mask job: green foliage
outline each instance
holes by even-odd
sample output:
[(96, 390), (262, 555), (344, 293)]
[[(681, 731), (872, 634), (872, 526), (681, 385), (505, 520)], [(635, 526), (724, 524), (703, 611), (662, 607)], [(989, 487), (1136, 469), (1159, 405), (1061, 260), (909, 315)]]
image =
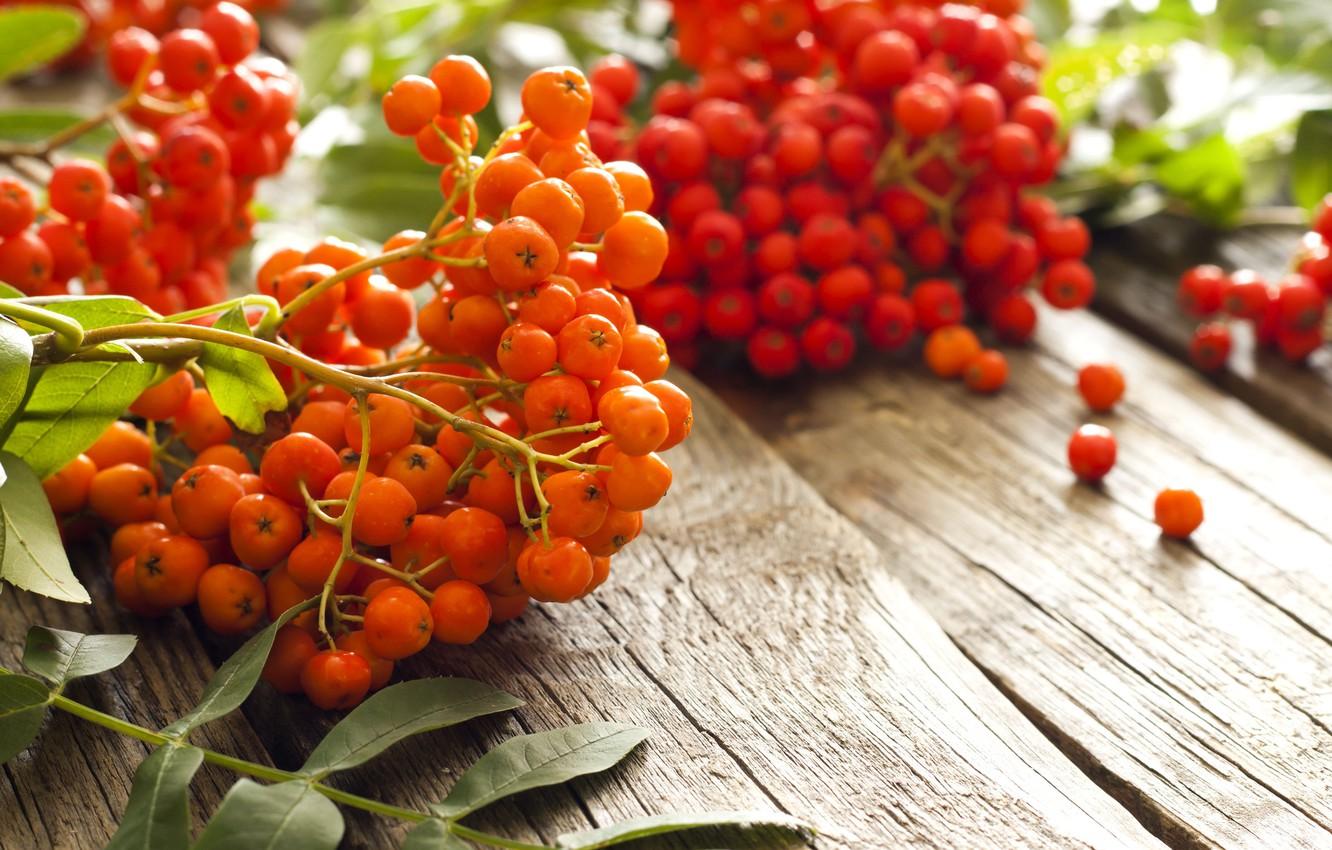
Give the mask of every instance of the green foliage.
[(7, 762), (25, 749), (36, 738), (41, 726), (49, 699), (49, 691), (41, 682), (33, 678), (0, 672), (0, 764)]
[(421, 822), (412, 829), (401, 846), (401, 850), (469, 850), (469, 846), (450, 832), (448, 823), (442, 820), (432, 818)]
[(163, 746), (154, 751), (137, 769), (127, 806), (118, 828), (105, 850), (175, 850), (189, 845), (189, 785), (204, 760), (204, 751), (190, 746)]
[[(198, 359), (208, 390), (219, 411), (241, 429), (253, 433), (262, 433), (265, 428), (265, 413), (285, 410), (288, 399), (265, 358), (257, 354), (217, 343), (206, 343)], [(252, 337), (251, 331), (242, 308), (238, 306), (221, 315), (213, 326), (218, 329)]]
[[(363, 141), (334, 147), (320, 163), (318, 171), (319, 218), (328, 228), (380, 241), (401, 230), (419, 228), (422, 222), (430, 220), (442, 202), (439, 186), (439, 168), (422, 161), (411, 141), (390, 136), (385, 132), (371, 132)], [(366, 124), (382, 121), (377, 114), (362, 116)]]
[(457, 819), (516, 793), (562, 783), (575, 777), (604, 771), (618, 763), (650, 734), (646, 729), (614, 723), (591, 723), (512, 738), (500, 744), (477, 761), (459, 780), (445, 800), (431, 809), (440, 816)]
[(6, 452), (0, 452), (0, 460), (8, 475), (0, 489), (0, 527), (3, 531), (3, 554), (0, 558), (0, 578), (18, 587), (68, 602), (88, 603), (92, 600), (73, 574), (55, 520), (38, 478), (23, 460)]
[[(47, 108), (23, 108), (0, 111), (0, 139), (18, 143), (34, 143), (42, 141), (82, 120), (85, 116), (67, 110)], [(87, 133), (74, 140), (64, 149), (84, 153), (103, 155), (107, 147), (115, 138), (115, 131), (108, 126), (102, 126)]]
[(343, 817), (337, 806), (306, 783), (297, 781), (265, 786), (248, 779), (241, 779), (232, 787), (194, 846), (194, 850), (254, 850), (258, 848), (281, 848), (285, 850), (334, 850), (340, 842), (344, 829)]
[(0, 81), (34, 70), (61, 56), (77, 44), (82, 37), (86, 27), (86, 18), (70, 8), (51, 5), (26, 5), (0, 9), (0, 44), (5, 46), (0, 53)]
[(331, 730), (310, 755), (299, 773), (318, 778), (363, 764), (402, 740), (417, 734), (454, 725), (481, 716), (514, 709), (522, 705), (520, 700), (483, 683), (463, 678), (433, 678), (403, 682), (376, 693), (350, 713)]
[(252, 692), (259, 679), (279, 629), (295, 617), (315, 604), (316, 600), (310, 600), (287, 610), (268, 626), (252, 637), (219, 668), (207, 685), (196, 707), (161, 731), (167, 736), (182, 738), (194, 729), (226, 715), (238, 708)]
[(117, 667), (127, 659), (138, 643), (134, 635), (89, 635), (35, 625), (27, 634), (22, 661), (24, 666), (46, 680), (54, 687), (59, 689), (74, 679), (98, 674)]
[(33, 349), (30, 336), (16, 324), (0, 317), (0, 426), (8, 422), (18, 409), (27, 392), (31, 360)]
[(777, 813), (753, 812), (717, 812), (709, 813), (651, 816), (622, 822), (597, 829), (561, 835), (556, 839), (556, 846), (562, 850), (595, 850), (645, 838), (704, 828), (738, 828), (746, 831), (767, 830), (799, 835), (809, 834), (809, 828), (799, 820)]
[(1332, 109), (1307, 112), (1302, 118), (1297, 130), (1292, 158), (1292, 192), (1294, 200), (1301, 206), (1311, 210), (1332, 187)]
[(1098, 97), (1109, 84), (1125, 76), (1141, 74), (1163, 62), (1168, 56), (1167, 48), (1180, 37), (1183, 28), (1167, 22), (1154, 22), (1135, 25), (1103, 33), (1086, 44), (1059, 43), (1051, 50), (1049, 61), (1042, 83), (1044, 95), (1054, 102), (1066, 125), (1083, 121), (1092, 113)]

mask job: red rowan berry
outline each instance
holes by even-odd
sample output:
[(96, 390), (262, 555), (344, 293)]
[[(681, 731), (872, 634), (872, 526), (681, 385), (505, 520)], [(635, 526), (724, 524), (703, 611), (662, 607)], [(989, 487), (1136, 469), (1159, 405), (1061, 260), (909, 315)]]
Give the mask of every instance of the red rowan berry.
[(1080, 426), (1074, 433), (1069, 442), (1067, 451), (1069, 464), (1078, 478), (1093, 483), (1100, 481), (1110, 472), (1116, 462), (1117, 446), (1114, 436), (1110, 430), (1102, 426), (1089, 424)]

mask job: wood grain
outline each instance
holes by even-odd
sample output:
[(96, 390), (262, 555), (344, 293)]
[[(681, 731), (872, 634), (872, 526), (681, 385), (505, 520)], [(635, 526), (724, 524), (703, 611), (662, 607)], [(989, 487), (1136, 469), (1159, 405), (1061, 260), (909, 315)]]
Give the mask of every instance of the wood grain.
[[(1252, 268), (1274, 282), (1289, 269), (1302, 230), (1289, 227), (1251, 227), (1222, 238), (1196, 224), (1160, 216), (1143, 224), (1099, 235), (1090, 263), (1099, 276), (1095, 310), (1180, 359), (1187, 360), (1190, 339), (1198, 321), (1183, 314), (1174, 303), (1178, 278), (1188, 267), (1209, 261), (1229, 270)], [(1315, 353), (1305, 365), (1291, 364), (1272, 351), (1256, 350), (1247, 325), (1235, 325), (1235, 350), (1228, 368), (1211, 377), (1214, 382), (1274, 420), (1296, 432), (1327, 453), (1332, 453), (1332, 352), (1326, 347)]]
[[(469, 648), (437, 651), (411, 671), (470, 675), (517, 693), (529, 703), (512, 717), (434, 734), (346, 777), (348, 787), (414, 807), (439, 799), (464, 765), (506, 734), (608, 718), (649, 726), (656, 734), (623, 768), (603, 778), (572, 783), (570, 791), (530, 794), (478, 822), (525, 840), (546, 839), (561, 830), (652, 812), (741, 807), (785, 811), (813, 821), (824, 833), (819, 847), (1159, 847), (1158, 843), (1060, 754), (964, 659), (886, 570), (870, 542), (841, 518), (705, 389), (681, 377), (695, 398), (696, 430), (684, 447), (671, 453), (678, 486), (651, 515), (648, 532), (618, 559), (611, 583), (589, 600), (567, 606), (542, 606)], [(299, 762), (328, 720), (312, 717), (302, 702), (260, 693), (246, 710), (281, 764)], [(395, 825), (358, 818), (352, 847), (386, 847), (399, 836)]]
[[(723, 393), (832, 502), (877, 542), (897, 575), (942, 624), (952, 640), (1064, 750), (1154, 832), (1176, 847), (1332, 848), (1332, 619), (1329, 615), (1332, 518), (1323, 496), (1332, 480), (1329, 462), (1173, 361), (1090, 316), (1061, 316), (1045, 323), (1039, 349), (1012, 354), (1012, 385), (996, 398), (980, 398), (911, 370), (864, 367), (846, 379), (788, 386), (778, 392), (730, 387)], [(1074, 484), (1063, 451), (1072, 428), (1088, 418), (1072, 385), (1075, 365), (1104, 357), (1119, 361), (1129, 374), (1130, 400), (1104, 421), (1118, 432), (1121, 459), (1103, 489)], [(1160, 540), (1150, 518), (1154, 492), (1166, 485), (1197, 487), (1207, 501), (1209, 520), (1191, 544)]]
[[(65, 693), (97, 709), (152, 728), (162, 728), (192, 706), (214, 669), (187, 621), (179, 614), (160, 621), (141, 621), (116, 609), (105, 570), (96, 566), (103, 553), (83, 545), (72, 552), (79, 574), (95, 600), (91, 606), (66, 605), (7, 587), (0, 596), (0, 664), (17, 671), (28, 626), (39, 624), (88, 633), (134, 633), (141, 639), (131, 658), (115, 671), (72, 683)], [(101, 847), (114, 831), (127, 800), (135, 768), (148, 752), (147, 746), (59, 712), (53, 711), (35, 745), (0, 769), (0, 848), (7, 850), (79, 849)], [(262, 745), (242, 716), (233, 716), (204, 727), (192, 739), (200, 745), (263, 763), (270, 763)], [(195, 821), (214, 809), (234, 779), (231, 773), (205, 765), (191, 787)]]

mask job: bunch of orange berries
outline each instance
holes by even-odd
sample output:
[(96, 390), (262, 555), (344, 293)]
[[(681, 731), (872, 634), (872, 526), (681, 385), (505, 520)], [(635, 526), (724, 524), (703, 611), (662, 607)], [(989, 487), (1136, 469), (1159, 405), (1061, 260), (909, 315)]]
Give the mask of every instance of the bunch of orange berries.
[[(689, 396), (663, 377), (670, 360), (660, 334), (638, 323), (623, 291), (643, 287), (655, 277), (667, 250), (664, 230), (644, 210), (652, 201), (649, 179), (630, 163), (601, 163), (589, 150), (585, 130), (592, 101), (586, 79), (573, 67), (538, 70), (523, 85), (524, 121), (504, 133), (484, 156), (477, 156), (474, 114), (488, 103), (491, 83), (471, 57), (449, 56), (426, 77), (406, 77), (384, 99), (385, 119), (395, 133), (414, 136), (423, 157), (442, 166), (443, 207), (427, 230), (394, 235), (376, 256), (336, 240), (276, 252), (258, 271), (258, 289), (281, 305), (281, 334), (270, 360), (291, 401), (284, 437), (242, 450), (207, 392), (179, 370), (145, 392), (130, 411), (153, 424), (170, 423), (172, 436), (162, 445), (130, 423), (117, 423), (85, 454), (45, 482), (52, 504), (64, 515), (85, 508), (117, 528), (112, 539), (116, 594), (125, 607), (147, 616), (195, 602), (206, 625), (222, 633), (240, 633), (316, 596), (320, 602), (280, 630), (264, 677), (283, 692), (303, 691), (321, 708), (348, 708), (390, 679), (395, 662), (421, 651), (431, 642), (471, 644), (492, 624), (518, 617), (530, 601), (570, 603), (606, 581), (613, 556), (641, 532), (644, 513), (665, 495), (673, 475), (659, 454), (684, 440), (693, 423)], [(185, 468), (165, 494), (157, 467), (174, 461)], [(417, 315), (410, 290), (431, 293)], [(196, 455), (176, 462), (175, 442)]]

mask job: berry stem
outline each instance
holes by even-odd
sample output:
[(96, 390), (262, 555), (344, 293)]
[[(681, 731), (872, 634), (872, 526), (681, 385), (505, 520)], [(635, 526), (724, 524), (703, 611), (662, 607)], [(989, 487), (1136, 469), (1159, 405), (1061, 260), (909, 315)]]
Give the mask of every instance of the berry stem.
[[(370, 438), (371, 434), (369, 405), (365, 392), (353, 394), (358, 412), (361, 437), (361, 449), (359, 453), (357, 469), (344, 511), (338, 522), (341, 528), (342, 540), (340, 553), (324, 584), (319, 603), (318, 626), (330, 647), (335, 645), (327, 623), (329, 602), (335, 595), (335, 585), (341, 569), (354, 552), (351, 517), (354, 516), (360, 493), (368, 471)], [(334, 602), (332, 609), (335, 629), (343, 615), (339, 606)]]

